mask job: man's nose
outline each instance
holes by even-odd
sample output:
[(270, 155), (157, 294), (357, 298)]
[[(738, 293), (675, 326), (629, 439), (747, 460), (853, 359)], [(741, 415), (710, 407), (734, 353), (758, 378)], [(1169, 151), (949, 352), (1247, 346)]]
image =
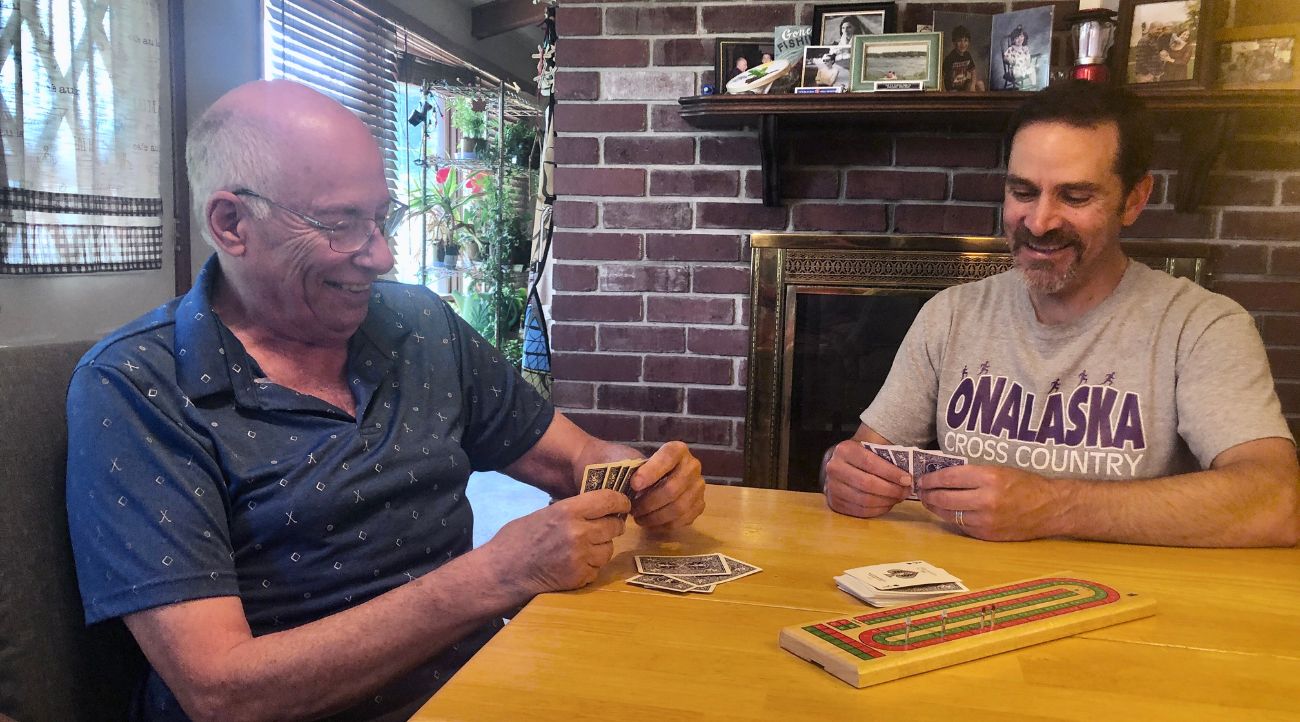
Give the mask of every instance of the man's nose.
[(1033, 205), (1031, 211), (1024, 217), (1024, 224), (1029, 231), (1037, 236), (1041, 236), (1050, 231), (1059, 228), (1062, 223), (1059, 205), (1046, 197), (1040, 197)]
[(395, 257), (391, 247), (392, 241), (380, 228), (376, 227), (366, 245), (353, 256), (353, 262), (360, 266), (370, 270), (377, 275), (387, 274), (395, 265)]

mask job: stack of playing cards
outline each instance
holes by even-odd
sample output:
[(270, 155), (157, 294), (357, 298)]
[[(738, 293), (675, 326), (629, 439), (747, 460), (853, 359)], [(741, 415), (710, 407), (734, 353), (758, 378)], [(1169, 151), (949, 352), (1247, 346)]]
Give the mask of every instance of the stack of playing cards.
[(631, 485), (631, 480), (636, 470), (645, 463), (646, 459), (628, 459), (614, 462), (588, 465), (584, 468), (582, 485), (579, 493), (585, 493), (602, 489), (612, 489), (626, 495), (630, 501), (634, 499), (635, 493)]
[(846, 570), (844, 574), (833, 578), (839, 588), (872, 606), (882, 607), (911, 602), (918, 602), (945, 595), (968, 590), (958, 578), (940, 568), (918, 560), (860, 567)]
[(911, 491), (907, 499), (919, 500), (919, 480), (923, 475), (944, 468), (966, 464), (967, 460), (963, 457), (946, 454), (938, 451), (924, 450), (915, 447), (873, 444), (868, 442), (861, 442), (864, 448), (910, 474), (912, 481)]
[(629, 584), (659, 590), (678, 592), (712, 593), (717, 585), (757, 573), (763, 569), (725, 555), (715, 554), (679, 556), (636, 556), (635, 561), (639, 574), (625, 581)]

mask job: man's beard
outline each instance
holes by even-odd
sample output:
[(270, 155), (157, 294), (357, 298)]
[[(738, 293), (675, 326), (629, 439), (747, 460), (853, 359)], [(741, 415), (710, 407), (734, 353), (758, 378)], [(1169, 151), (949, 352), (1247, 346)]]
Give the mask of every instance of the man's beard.
[[(1078, 277), (1082, 248), (1078, 234), (1057, 228), (1041, 236), (1035, 235), (1020, 224), (1012, 233), (1010, 249), (1018, 269), (1027, 286), (1032, 290), (1047, 294), (1055, 294), (1072, 285)], [(1017, 251), (1026, 245), (1045, 250), (1064, 248), (1074, 256), (1060, 269), (1060, 261), (1055, 259), (1041, 260), (1026, 260), (1017, 255)]]

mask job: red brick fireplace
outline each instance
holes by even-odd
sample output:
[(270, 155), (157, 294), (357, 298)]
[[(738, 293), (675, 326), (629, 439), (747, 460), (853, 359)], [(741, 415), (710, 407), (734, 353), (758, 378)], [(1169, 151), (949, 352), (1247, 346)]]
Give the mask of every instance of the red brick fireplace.
[[(566, 2), (558, 10), (557, 145), (552, 331), (555, 402), (576, 422), (600, 436), (648, 448), (675, 437), (691, 442), (711, 481), (739, 481), (743, 460), (751, 231), (799, 231), (950, 235), (995, 235), (999, 224), (1003, 150), (1000, 135), (985, 133), (871, 133), (848, 126), (782, 134), (782, 207), (763, 207), (756, 131), (700, 129), (681, 121), (677, 100), (711, 81), (715, 36), (768, 36), (775, 25), (811, 22), (813, 2)], [(1192, 214), (1173, 211), (1178, 146), (1173, 135), (1162, 138), (1153, 204), (1127, 237), (1210, 243), (1220, 250), (1211, 287), (1243, 303), (1259, 321), (1290, 426), (1300, 432), (1300, 144), (1293, 128), (1244, 127), (1212, 171), (1205, 203)], [(988, 12), (1044, 3), (943, 3)], [(923, 16), (922, 3), (900, 3), (903, 28)], [(1237, 2), (1237, 23), (1252, 22), (1253, 3)], [(1059, 16), (1073, 10), (1074, 2), (1057, 3)]]

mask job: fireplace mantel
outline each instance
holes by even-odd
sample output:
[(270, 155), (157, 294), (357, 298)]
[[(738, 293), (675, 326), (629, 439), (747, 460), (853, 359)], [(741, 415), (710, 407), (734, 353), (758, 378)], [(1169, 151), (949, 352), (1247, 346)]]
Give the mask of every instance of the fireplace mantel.
[[(795, 380), (794, 357), (797, 298), (802, 294), (927, 296), (949, 286), (984, 278), (1010, 268), (1012, 262), (1002, 238), (984, 237), (787, 233), (783, 234), (754, 234), (751, 238), (751, 322), (748, 372), (744, 484), (752, 486), (809, 490), (810, 478), (790, 479), (791, 443), (791, 398)], [(1124, 242), (1129, 257), (1161, 270), (1205, 284), (1216, 249), (1206, 244), (1158, 242)]]
[[(885, 131), (989, 132), (1002, 130), (1014, 109), (1030, 94), (1021, 92), (940, 93), (853, 93), (817, 95), (718, 95), (680, 97), (679, 111), (682, 118), (700, 127), (758, 126), (764, 205), (781, 205), (779, 156), (781, 127), (823, 127), (835, 123), (851, 122)], [(1178, 184), (1174, 207), (1184, 213), (1195, 209), (1203, 201), (1206, 178), (1225, 143), (1230, 139), (1243, 116), (1262, 117), (1266, 123), (1282, 126), (1300, 110), (1300, 90), (1184, 90), (1138, 92), (1158, 118), (1180, 130), (1179, 176), (1193, 180)]]

